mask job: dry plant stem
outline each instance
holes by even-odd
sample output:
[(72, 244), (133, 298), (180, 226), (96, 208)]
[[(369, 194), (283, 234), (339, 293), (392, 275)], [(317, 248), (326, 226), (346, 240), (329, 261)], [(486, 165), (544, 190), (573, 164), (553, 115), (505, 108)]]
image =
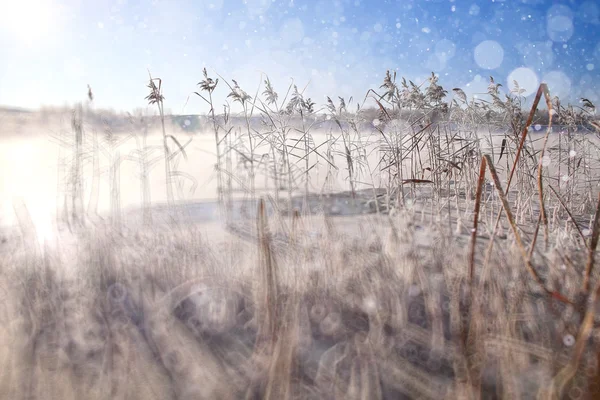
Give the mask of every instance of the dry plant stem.
[(165, 176), (166, 180), (167, 200), (169, 207), (173, 204), (174, 199), (172, 186), (171, 181), (171, 168), (169, 159), (170, 157), (170, 153), (167, 142), (167, 138), (164, 121), (164, 114), (162, 100), (158, 106), (160, 116), (161, 126), (163, 137), (163, 144), (165, 160)]
[(508, 218), (524, 262), (529, 272), (535, 280), (547, 294), (565, 303), (574, 304), (560, 293), (551, 290), (545, 287), (544, 283), (532, 264), (526, 251), (516, 224), (506, 196), (504, 191), (502, 191), (501, 183), (491, 159), (488, 154), (483, 156), (486, 160), (487, 158), (488, 168), (492, 177), (497, 191), (501, 199), (503, 208)]
[(75, 135), (75, 139), (73, 147), (74, 164), (72, 167), (72, 196), (71, 200), (72, 204), (71, 216), (74, 225), (83, 225), (84, 219), (82, 214), (84, 213), (83, 204), (83, 174), (82, 165), (83, 127), (83, 109), (80, 102), (73, 111), (72, 116), (71, 125)]
[[(469, 283), (468, 287), (470, 300), (468, 311), (473, 321), (473, 314), (479, 307), (479, 301), (477, 300), (474, 288), (474, 272), (475, 254), (477, 235), (482, 193), (485, 179), (485, 172), (490, 158), (484, 156), (481, 161), (475, 201), (473, 227), (471, 231), (471, 238), (469, 260)], [(468, 328), (464, 323), (460, 323), (460, 336), (462, 348), (465, 355), (468, 367), (467, 380), (472, 383), (472, 376), (477, 374), (472, 374), (474, 367), (469, 361), (468, 353), (470, 353), (473, 341), (469, 340), (472, 336), (471, 335), (473, 328)]]
[(543, 167), (543, 159), (547, 144), (548, 138), (552, 128), (552, 104), (546, 84), (539, 85), (543, 91), (548, 110), (549, 119), (549, 123), (544, 137), (543, 144), (539, 158), (537, 176), (539, 193), (540, 209), (541, 222), (544, 224), (544, 231), (545, 249), (547, 250), (549, 244), (548, 221), (547, 214), (544, 202), (542, 177)]
[(307, 206), (309, 191), (309, 180), (310, 182), (309, 175), (310, 167), (309, 163), (310, 145), (310, 138), (305, 126), (305, 120), (303, 110), (300, 111), (302, 123), (302, 136), (304, 143), (305, 147), (304, 151), (305, 163), (305, 185), (304, 196), (305, 194), (304, 203), (305, 201), (304, 207), (308, 208)]
[(144, 128), (142, 140), (142, 151), (140, 159), (140, 169), (142, 172), (142, 183), (141, 181), (142, 189), (142, 200), (144, 209), (143, 214), (143, 220), (145, 224), (150, 225), (152, 222), (152, 213), (150, 208), (151, 204), (151, 193), (148, 167), (147, 152), (144, 150), (148, 148), (147, 143), (148, 131), (147, 124), (144, 124)]
[(217, 188), (219, 204), (223, 202), (223, 194), (222, 173), (220, 147), (219, 132), (219, 128), (217, 124), (214, 108), (212, 96), (212, 91), (209, 91), (209, 99), (211, 116), (213, 124), (213, 129), (215, 138), (215, 142), (217, 159)]
[[(546, 84), (542, 83), (539, 87), (527, 120), (523, 130), (512, 167), (508, 179), (505, 194), (508, 195), (513, 176), (520, 158), (529, 129), (533, 121), (534, 116), (540, 101), (542, 93), (546, 96), (546, 101), (549, 102), (549, 95)], [(494, 226), (491, 239), (486, 252), (485, 263), (486, 265), (489, 260), (494, 242), (494, 238), (496, 234), (502, 214), (502, 209), (498, 214)]]
[(513, 175), (516, 169), (517, 164), (520, 158), (521, 153), (530, 127), (533, 121), (534, 116), (540, 101), (542, 93), (549, 97), (546, 83), (545, 85), (543, 82), (539, 87), (527, 120), (522, 133), (513, 164), (507, 183), (507, 192), (509, 190)]
[[(502, 189), (501, 183), (490, 156), (486, 154), (483, 157), (481, 170), (485, 170), (486, 165), (491, 175), (494, 182), (494, 185), (502, 203), (503, 209), (507, 216), (524, 263), (530, 274), (533, 278), (548, 295), (564, 303), (572, 304), (574, 303), (561, 294), (555, 291), (548, 289), (532, 264), (528, 254), (523, 243), (512, 213), (511, 209), (504, 191)], [(471, 248), (473, 252), (475, 240), (472, 235), (472, 241)], [(480, 176), (480, 184), (478, 188), (478, 193), (480, 194), (482, 182)]]
[(541, 213), (537, 220), (534, 234), (530, 247), (528, 255), (529, 259), (532, 257), (534, 252), (539, 232), (539, 229), (541, 221)]
[(247, 132), (250, 152), (250, 181), (251, 199), (254, 200), (256, 191), (255, 190), (255, 146), (252, 139), (253, 139), (250, 126), (249, 114), (247, 109), (247, 105), (245, 103), (243, 106)]
[(584, 279), (584, 292), (587, 293), (589, 292), (590, 280), (595, 260), (595, 254), (598, 243), (600, 236), (600, 191), (598, 194), (598, 200), (595, 215), (593, 226), (593, 230), (591, 242), (588, 248), (588, 258), (586, 264), (585, 274)]
[(260, 251), (260, 264), (262, 267), (262, 283), (264, 286), (265, 297), (263, 306), (265, 315), (260, 328), (263, 332), (259, 336), (259, 340), (264, 340), (268, 343), (274, 344), (276, 340), (277, 320), (277, 303), (278, 299), (277, 286), (277, 279), (274, 260), (272, 255), (270, 237), (264, 199), (260, 198), (258, 206), (257, 229), (259, 239)]
[[(594, 323), (595, 311), (599, 304), (600, 296), (600, 282), (598, 282), (594, 291), (588, 301), (588, 307), (584, 318), (579, 330), (578, 336), (575, 345), (573, 358), (552, 380), (549, 394), (555, 399), (561, 399), (564, 388), (575, 375), (577, 371), (586, 345), (591, 335)], [(599, 221), (600, 207), (600, 192), (598, 198), (598, 207), (596, 211), (593, 234), (589, 252), (588, 262), (586, 266), (586, 278), (588, 278), (587, 272), (592, 270), (594, 262), (594, 255), (600, 235), (600, 225)], [(586, 279), (586, 285), (589, 285), (589, 279)]]
[(100, 176), (100, 168), (99, 155), (100, 151), (97, 132), (94, 129), (92, 136), (92, 167), (93, 173), (91, 186), (87, 209), (87, 213), (97, 215), (98, 213), (99, 188)]
[(172, 184), (171, 183), (171, 168), (169, 158), (170, 160), (170, 152), (168, 147), (166, 131), (164, 121), (164, 115), (163, 111), (162, 102), (158, 102), (157, 105), (159, 111), (160, 117), (161, 126), (163, 138), (163, 146), (165, 161), (164, 167), (166, 183), (167, 199), (168, 207), (172, 206), (174, 200)]
[(482, 191), (484, 184), (485, 173), (486, 167), (486, 158), (483, 158), (481, 163), (478, 182), (475, 202), (474, 217), (473, 227), (471, 231), (471, 242), (469, 260), (469, 277), (471, 285), (473, 284), (474, 272), (475, 251), (476, 245), (478, 225), (479, 216), (481, 201)]
[(577, 231), (580, 237), (586, 248), (586, 249), (590, 250), (587, 242), (579, 226), (575, 220), (572, 214), (567, 206), (561, 198), (557, 191), (550, 185), (548, 185), (548, 186), (554, 194), (561, 205), (566, 212)]

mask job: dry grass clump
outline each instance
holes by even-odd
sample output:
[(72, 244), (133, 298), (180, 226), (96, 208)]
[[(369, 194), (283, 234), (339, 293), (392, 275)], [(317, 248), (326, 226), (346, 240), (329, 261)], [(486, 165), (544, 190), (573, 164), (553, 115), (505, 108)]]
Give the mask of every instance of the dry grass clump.
[[(297, 220), (298, 237), (308, 228), (322, 230), (309, 252), (303, 243), (288, 243), (286, 250), (276, 249), (272, 238), (276, 225), (260, 213), (251, 243), (230, 237), (217, 248), (193, 228), (182, 227), (161, 231), (96, 231), (79, 240), (73, 249), (49, 250), (32, 258), (18, 242), (10, 254), (3, 251), (1, 285), (4, 296), (2, 317), (1, 398), (152, 398), (215, 399), (260, 398), (281, 399), (338, 398), (369, 399), (428, 398), (530, 398), (549, 389), (582, 344), (578, 329), (584, 311), (547, 296), (522, 266), (517, 245), (496, 246), (474, 302), (469, 295), (469, 270), (464, 268), (468, 252), (441, 228), (422, 226), (408, 213), (392, 220), (375, 216), (357, 242), (346, 236), (331, 219), (321, 228), (307, 220)], [(577, 373), (561, 389), (571, 397), (597, 389), (596, 338), (593, 334), (575, 365)], [(584, 270), (559, 267), (567, 256), (577, 267), (582, 256), (556, 247), (556, 256), (545, 260), (548, 285), (558, 283), (567, 297), (575, 296)], [(416, 236), (425, 229), (433, 244), (423, 246)]]

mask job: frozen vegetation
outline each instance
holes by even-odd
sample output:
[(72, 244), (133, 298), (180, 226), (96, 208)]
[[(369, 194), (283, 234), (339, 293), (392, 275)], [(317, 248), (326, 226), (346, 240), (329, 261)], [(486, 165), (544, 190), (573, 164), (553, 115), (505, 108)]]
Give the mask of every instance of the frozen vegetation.
[[(519, 398), (592, 398), (600, 389), (599, 349), (596, 312), (600, 287), (596, 258), (599, 234), (600, 131), (591, 100), (580, 108), (561, 103), (542, 83), (531, 105), (517, 82), (505, 96), (491, 77), (485, 97), (469, 99), (461, 89), (444, 90), (435, 74), (417, 84), (388, 72), (378, 91), (371, 90), (361, 102), (341, 98), (317, 105), (292, 84), (282, 97), (266, 76), (253, 97), (235, 83), (213, 78), (205, 71), (196, 93), (211, 109), (207, 116), (166, 116), (161, 80), (149, 78), (147, 111), (121, 116), (94, 109), (92, 90), (84, 103), (67, 112), (58, 110), (34, 113), (5, 109), (2, 114), (3, 226), (0, 254), (1, 319), (0, 398), (280, 399)], [(212, 94), (224, 90), (238, 111), (218, 112)]]

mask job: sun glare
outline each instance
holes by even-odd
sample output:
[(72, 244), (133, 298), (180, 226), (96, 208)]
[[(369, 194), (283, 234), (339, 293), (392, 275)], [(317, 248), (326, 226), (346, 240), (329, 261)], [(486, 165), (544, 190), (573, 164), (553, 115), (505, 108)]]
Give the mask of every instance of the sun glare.
[(54, 155), (44, 147), (45, 140), (30, 139), (14, 140), (16, 141), (3, 140), (0, 150), (0, 171), (4, 171), (0, 180), (0, 206), (1, 216), (0, 224), (11, 226), (16, 226), (28, 220), (33, 224), (40, 246), (47, 242), (51, 243), (55, 238), (56, 229), (53, 223), (56, 209), (55, 197), (51, 194), (56, 185), (53, 173), (45, 174), (41, 171), (50, 171)]
[(9, 39), (25, 44), (32, 45), (44, 39), (53, 31), (56, 25), (56, 4), (51, 0), (0, 0), (0, 33), (9, 37)]

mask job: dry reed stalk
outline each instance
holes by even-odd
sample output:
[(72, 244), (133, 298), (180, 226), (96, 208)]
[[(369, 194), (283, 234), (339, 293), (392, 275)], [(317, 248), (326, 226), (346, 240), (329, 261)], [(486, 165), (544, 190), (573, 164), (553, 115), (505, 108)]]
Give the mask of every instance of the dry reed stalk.
[(488, 163), (488, 168), (493, 179), (496, 188), (501, 200), (504, 211), (506, 214), (510, 224), (518, 246), (528, 271), (545, 292), (551, 296), (563, 302), (572, 304), (572, 302), (558, 292), (546, 288), (544, 282), (535, 269), (527, 253), (516, 224), (507, 198), (505, 193), (502, 189), (500, 181), (491, 159), (489, 155), (484, 155)]
[(300, 214), (298, 210), (294, 208), (292, 215), (292, 225), (290, 233), (290, 243), (293, 247), (298, 241), (298, 237), (299, 239), (298, 233), (300, 222)]
[(469, 278), (472, 286), (473, 281), (474, 267), (475, 251), (477, 235), (479, 215), (481, 202), (481, 198), (485, 175), (486, 165), (486, 158), (483, 158), (481, 162), (478, 182), (475, 202), (474, 217), (473, 227), (471, 231), (471, 242), (469, 260)]
[(548, 186), (554, 194), (559, 202), (566, 212), (576, 229), (586, 248), (587, 249), (589, 250), (589, 247), (582, 232), (580, 228), (576, 222), (572, 214), (560, 196), (554, 188), (550, 185), (548, 185)]
[[(575, 375), (577, 371), (587, 343), (591, 335), (594, 323), (595, 312), (600, 303), (600, 282), (598, 282), (594, 291), (589, 297), (587, 310), (580, 327), (575, 344), (574, 353), (570, 363), (561, 369), (557, 375), (553, 378), (548, 395), (554, 399), (558, 399), (562, 398), (562, 393), (565, 387)], [(600, 236), (600, 192), (598, 198), (598, 203), (593, 226), (593, 232), (588, 254), (588, 260), (586, 266), (586, 274), (584, 278), (584, 290), (589, 290), (589, 278), (594, 265), (594, 257)]]
[[(149, 82), (147, 86), (151, 93), (144, 99), (148, 100), (149, 105), (156, 104), (159, 112), (162, 132), (164, 157), (166, 162), (164, 166), (165, 172), (167, 199), (168, 206), (171, 207), (174, 201), (170, 159), (170, 154), (165, 126), (164, 103), (164, 97), (162, 93), (162, 80), (159, 78), (153, 78), (148, 70), (149, 78)], [(154, 82), (157, 81), (158, 85)]]
[(584, 294), (589, 292), (590, 279), (592, 272), (595, 260), (595, 254), (599, 239), (600, 235), (600, 191), (598, 197), (598, 201), (593, 225), (592, 238), (590, 244), (588, 248), (588, 258), (586, 264), (584, 280)]
[(539, 192), (540, 210), (541, 221), (544, 226), (544, 231), (545, 249), (547, 249), (549, 240), (548, 225), (548, 221), (547, 214), (544, 202), (542, 177), (543, 167), (543, 159), (547, 144), (548, 138), (552, 128), (552, 104), (546, 83), (541, 85), (540, 88), (543, 92), (547, 104), (549, 119), (549, 123), (544, 137), (543, 144), (539, 158), (537, 176), (537, 180)]
[(281, 326), (278, 329), (279, 334), (277, 338), (273, 340), (271, 357), (269, 361), (268, 374), (264, 396), (264, 400), (287, 400), (292, 397), (293, 375), (295, 363), (295, 359), (298, 349), (299, 314), (300, 302), (295, 293), (285, 306), (281, 314), (282, 318), (276, 322)]
[(530, 127), (533, 121), (533, 118), (537, 109), (542, 93), (546, 94), (548, 91), (546, 83), (542, 83), (539, 87), (535, 98), (533, 103), (527, 120), (523, 130), (515, 158), (507, 183), (507, 189), (506, 187), (507, 194), (510, 187), (511, 182), (518, 162)]
[[(574, 304), (560, 293), (547, 288), (543, 280), (535, 269), (526, 250), (517, 226), (505, 193), (502, 189), (501, 183), (490, 156), (484, 155), (481, 163), (479, 184), (477, 188), (479, 196), (478, 197), (479, 201), (476, 200), (476, 213), (478, 214), (477, 204), (480, 202), (481, 193), (483, 182), (481, 171), (485, 171), (486, 166), (489, 171), (494, 182), (494, 185), (502, 203), (503, 210), (506, 214), (508, 219), (524, 263), (529, 273), (545, 292), (553, 298), (565, 303)], [(473, 254), (476, 238), (476, 229), (474, 236), (472, 231), (471, 250)], [(474, 263), (470, 260), (470, 269)]]
[(266, 340), (272, 344), (276, 343), (277, 335), (277, 322), (278, 318), (277, 311), (278, 294), (277, 289), (278, 285), (274, 260), (271, 250), (270, 234), (268, 224), (264, 199), (260, 198), (258, 205), (257, 230), (259, 240), (260, 264), (263, 267), (262, 272), (262, 282), (264, 293), (264, 308), (265, 316), (260, 327), (261, 333), (259, 340)]
[(72, 206), (71, 215), (73, 224), (83, 226), (85, 221), (83, 203), (83, 169), (82, 162), (83, 154), (82, 150), (84, 130), (83, 129), (83, 108), (80, 102), (72, 112), (71, 126), (75, 136), (75, 140), (73, 144), (73, 152), (74, 164), (72, 168), (72, 179), (71, 183), (72, 187), (72, 199), (71, 197)]
[[(475, 253), (479, 215), (481, 203), (481, 198), (484, 184), (485, 172), (489, 158), (485, 157), (481, 160), (475, 203), (474, 218), (473, 227), (471, 231), (471, 239), (469, 261), (469, 283), (468, 287), (470, 299), (469, 310), (469, 314), (473, 315), (473, 310), (476, 310), (475, 303), (479, 303), (475, 297), (475, 292), (473, 289)], [(461, 349), (464, 356), (464, 361), (466, 365), (466, 375), (460, 379), (469, 384), (464, 387), (471, 387), (479, 389), (479, 382), (475, 382), (473, 378), (476, 374), (475, 368), (472, 364), (469, 355), (471, 353), (474, 344), (473, 337), (469, 332), (473, 330), (467, 327), (467, 323), (460, 321), (460, 327)], [(470, 318), (472, 326), (475, 322), (473, 317)]]
[(219, 128), (216, 119), (212, 94), (218, 85), (219, 79), (214, 80), (208, 76), (206, 68), (203, 69), (204, 80), (198, 83), (202, 91), (208, 92), (208, 98), (206, 98), (196, 91), (195, 94), (205, 101), (210, 107), (210, 113), (212, 122), (215, 141), (217, 160), (217, 187), (218, 199), (221, 204), (223, 200), (222, 165), (222, 157), (220, 147), (221, 140), (219, 137)]
[[(529, 129), (533, 121), (534, 116), (540, 101), (542, 94), (548, 94), (547, 84), (542, 83), (539, 87), (521, 136), (513, 164), (508, 179), (505, 194), (508, 195), (513, 176), (520, 158)], [(489, 260), (494, 242), (493, 238), (495, 237), (499, 224), (502, 215), (502, 211), (500, 211), (495, 222), (491, 239), (486, 252), (485, 265)], [(548, 102), (549, 95), (546, 99)]]
[(536, 225), (536, 226), (533, 237), (530, 247), (529, 251), (528, 256), (530, 260), (533, 255), (535, 248), (536, 244), (542, 217), (541, 214), (540, 214), (537, 220)]

